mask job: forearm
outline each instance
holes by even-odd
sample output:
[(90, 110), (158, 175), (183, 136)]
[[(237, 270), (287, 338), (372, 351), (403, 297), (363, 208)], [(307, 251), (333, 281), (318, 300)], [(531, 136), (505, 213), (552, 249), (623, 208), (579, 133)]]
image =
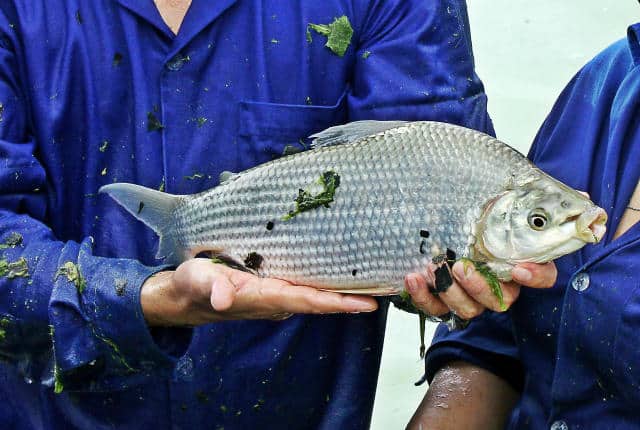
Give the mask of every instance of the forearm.
[(449, 364), (438, 371), (433, 380), (425, 396), (406, 428), (413, 430), (424, 429), (445, 430), (462, 429), (466, 430), (481, 429), (503, 429), (510, 413), (518, 398), (518, 393), (503, 379), (484, 369), (462, 361), (457, 361)]

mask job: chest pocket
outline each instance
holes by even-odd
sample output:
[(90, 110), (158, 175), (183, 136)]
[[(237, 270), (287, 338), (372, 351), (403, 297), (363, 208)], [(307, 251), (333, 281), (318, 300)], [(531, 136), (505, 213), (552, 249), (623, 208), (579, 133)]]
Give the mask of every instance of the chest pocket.
[(347, 90), (345, 90), (334, 105), (324, 106), (282, 104), (247, 101), (240, 102), (238, 140), (241, 170), (249, 168), (285, 155), (293, 150), (303, 150), (307, 144), (304, 140), (310, 135), (334, 125), (343, 124), (347, 119), (347, 113), (346, 100)]

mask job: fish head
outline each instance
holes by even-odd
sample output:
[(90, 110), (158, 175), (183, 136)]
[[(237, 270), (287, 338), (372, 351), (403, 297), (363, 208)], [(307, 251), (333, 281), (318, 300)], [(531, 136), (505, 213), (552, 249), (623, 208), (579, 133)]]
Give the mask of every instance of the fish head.
[(490, 261), (500, 261), (512, 264), (523, 262), (543, 263), (578, 250), (588, 243), (597, 243), (602, 239), (606, 231), (607, 213), (593, 203), (588, 196), (571, 188), (540, 171), (536, 171), (536, 175), (529, 175), (527, 180), (513, 185), (486, 205), (477, 230), (480, 234), (474, 249)]

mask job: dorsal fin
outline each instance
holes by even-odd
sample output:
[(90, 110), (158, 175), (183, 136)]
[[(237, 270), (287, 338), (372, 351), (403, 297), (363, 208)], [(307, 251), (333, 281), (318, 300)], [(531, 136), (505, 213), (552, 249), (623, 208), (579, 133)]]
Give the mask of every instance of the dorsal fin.
[(334, 126), (310, 136), (313, 140), (311, 144), (312, 149), (350, 143), (365, 137), (394, 128), (404, 125), (407, 121), (386, 121), (363, 120), (352, 122), (338, 126)]

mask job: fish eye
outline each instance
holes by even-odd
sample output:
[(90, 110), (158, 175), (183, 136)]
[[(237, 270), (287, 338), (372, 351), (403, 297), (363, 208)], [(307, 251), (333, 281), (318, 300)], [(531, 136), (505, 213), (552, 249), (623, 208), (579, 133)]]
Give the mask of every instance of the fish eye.
[(547, 225), (548, 221), (548, 217), (546, 213), (542, 210), (535, 210), (529, 214), (528, 219), (528, 223), (531, 228), (539, 231), (544, 229)]

